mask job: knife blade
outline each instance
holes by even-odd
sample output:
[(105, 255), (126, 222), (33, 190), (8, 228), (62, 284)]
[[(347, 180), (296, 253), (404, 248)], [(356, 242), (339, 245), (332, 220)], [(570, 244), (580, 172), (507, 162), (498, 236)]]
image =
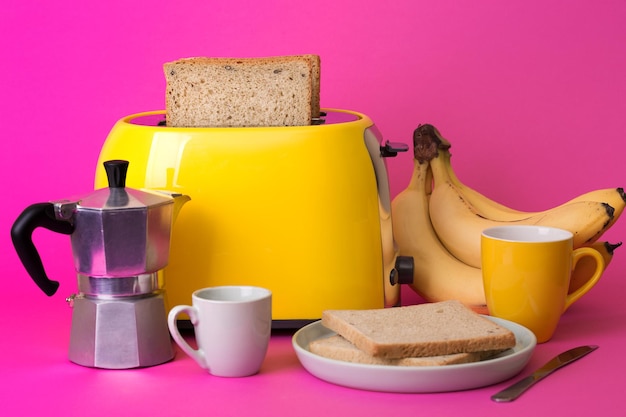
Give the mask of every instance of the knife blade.
[(598, 345), (588, 345), (586, 346), (580, 346), (566, 351), (556, 356), (532, 374), (515, 383), (501, 391), (493, 395), (491, 399), (497, 402), (509, 402), (514, 400), (532, 386), (555, 371), (579, 359), (597, 349)]

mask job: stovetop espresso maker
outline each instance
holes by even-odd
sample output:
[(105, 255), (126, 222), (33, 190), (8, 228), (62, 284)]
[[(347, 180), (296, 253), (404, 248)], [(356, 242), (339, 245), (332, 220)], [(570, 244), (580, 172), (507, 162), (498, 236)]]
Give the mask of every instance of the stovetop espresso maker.
[(82, 198), (34, 204), (25, 209), (14, 223), (11, 233), (14, 246), (22, 263), (36, 284), (49, 296), (56, 293), (59, 283), (48, 278), (32, 238), (33, 231), (39, 226), (58, 233), (70, 235), (75, 268), (78, 279), (78, 293), (68, 299), (73, 307), (69, 357), (72, 362), (85, 366), (110, 369), (121, 369), (152, 366), (171, 360), (174, 355), (166, 321), (163, 284), (160, 272), (168, 263), (172, 224), (180, 208), (190, 197), (159, 191), (144, 191), (124, 187), (129, 162), (120, 160), (104, 161), (110, 187), (100, 189)]

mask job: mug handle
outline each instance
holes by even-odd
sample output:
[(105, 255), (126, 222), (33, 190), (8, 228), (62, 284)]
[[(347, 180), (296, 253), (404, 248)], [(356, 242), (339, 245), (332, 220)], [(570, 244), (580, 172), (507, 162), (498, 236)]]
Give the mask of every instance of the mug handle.
[(200, 349), (195, 349), (190, 346), (180, 333), (177, 324), (177, 318), (181, 313), (186, 313), (189, 317), (194, 328), (198, 323), (197, 309), (192, 306), (186, 305), (178, 305), (171, 309), (168, 315), (168, 327), (173, 339), (185, 353), (195, 360), (201, 368), (206, 369), (207, 367), (203, 353)]
[(599, 280), (605, 268), (605, 261), (601, 254), (597, 250), (590, 247), (581, 247), (574, 250), (572, 254), (573, 257), (572, 270), (580, 259), (586, 256), (590, 256), (594, 258), (596, 262), (596, 269), (591, 279), (590, 279), (578, 289), (566, 297), (566, 300), (564, 310), (565, 311), (576, 301), (591, 289)]

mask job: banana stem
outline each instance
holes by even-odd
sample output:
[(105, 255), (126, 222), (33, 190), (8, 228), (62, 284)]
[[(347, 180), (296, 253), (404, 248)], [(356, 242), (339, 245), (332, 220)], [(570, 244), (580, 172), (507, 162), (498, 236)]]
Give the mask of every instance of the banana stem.
[(421, 163), (429, 162), (434, 158), (438, 156), (440, 149), (446, 149), (450, 147), (449, 143), (444, 143), (435, 128), (432, 125), (427, 124), (423, 125), (419, 125), (417, 129), (416, 128), (413, 135), (414, 159)]
[(619, 248), (622, 244), (622, 242), (617, 242), (619, 243), (612, 244), (608, 242), (604, 242), (605, 248), (606, 246), (607, 252), (611, 255), (613, 255), (615, 250), (615, 249)]

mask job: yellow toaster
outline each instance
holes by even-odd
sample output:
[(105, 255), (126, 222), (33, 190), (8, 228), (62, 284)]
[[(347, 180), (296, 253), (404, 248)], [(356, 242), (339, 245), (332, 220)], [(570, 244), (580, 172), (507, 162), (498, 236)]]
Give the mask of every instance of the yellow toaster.
[(390, 196), (385, 158), (409, 149), (407, 145), (385, 142), (370, 117), (353, 111), (323, 108), (321, 118), (310, 126), (276, 127), (179, 128), (165, 126), (165, 111), (144, 112), (124, 117), (115, 124), (102, 147), (95, 175), (95, 188), (108, 186), (102, 163), (106, 160), (123, 159), (130, 162), (126, 184), (130, 187), (180, 192), (192, 198), (181, 211), (174, 225), (168, 266), (162, 271), (168, 307), (180, 304), (190, 304), (192, 292), (203, 287), (225, 285), (252, 285), (265, 287), (273, 291), (273, 327), (294, 327), (319, 318), (324, 309), (349, 309), (380, 308), (399, 304), (402, 277), (412, 277), (412, 272), (398, 266), (391, 227)]

